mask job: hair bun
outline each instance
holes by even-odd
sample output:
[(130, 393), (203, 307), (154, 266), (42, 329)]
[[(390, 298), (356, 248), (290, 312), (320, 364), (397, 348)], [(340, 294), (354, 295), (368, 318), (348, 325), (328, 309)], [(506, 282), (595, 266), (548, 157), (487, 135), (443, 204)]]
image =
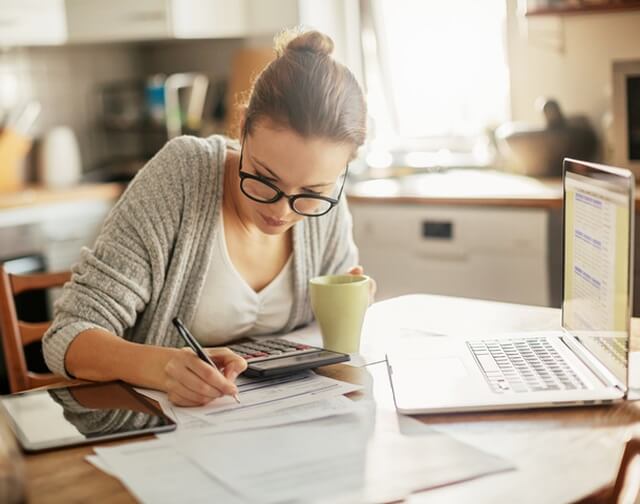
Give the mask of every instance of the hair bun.
[(311, 31), (303, 32), (292, 30), (283, 33), (276, 39), (276, 50), (279, 56), (287, 51), (306, 52), (321, 55), (328, 56), (332, 54), (334, 47), (333, 39), (322, 33), (317, 31)]

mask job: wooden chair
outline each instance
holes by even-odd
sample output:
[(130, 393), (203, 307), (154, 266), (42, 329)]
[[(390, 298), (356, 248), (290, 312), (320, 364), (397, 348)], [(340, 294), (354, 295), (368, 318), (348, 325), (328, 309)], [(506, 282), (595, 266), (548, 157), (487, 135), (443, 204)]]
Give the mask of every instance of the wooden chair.
[(597, 490), (593, 493), (575, 502), (575, 504), (622, 504), (638, 502), (640, 495), (640, 438), (632, 438), (627, 441), (617, 475), (615, 481), (611, 484)]
[(51, 322), (30, 323), (19, 320), (14, 297), (24, 292), (62, 286), (65, 282), (69, 281), (71, 276), (70, 272), (30, 274), (24, 275), (16, 275), (8, 273), (0, 264), (0, 329), (9, 381), (10, 391), (13, 393), (58, 382), (64, 382), (64, 379), (52, 373), (36, 373), (29, 370), (26, 361), (24, 347), (33, 342), (41, 340)]

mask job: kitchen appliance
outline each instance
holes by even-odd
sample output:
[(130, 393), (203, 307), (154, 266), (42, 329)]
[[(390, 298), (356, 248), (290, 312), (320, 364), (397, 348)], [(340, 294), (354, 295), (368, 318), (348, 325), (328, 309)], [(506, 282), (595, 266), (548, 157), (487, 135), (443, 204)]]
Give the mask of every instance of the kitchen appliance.
[(634, 171), (636, 175), (640, 175), (640, 60), (636, 61), (614, 62), (613, 67), (613, 149), (614, 161), (617, 165), (625, 167)]
[[(209, 81), (205, 75), (197, 73), (178, 73), (168, 76), (165, 82), (165, 108), (167, 135), (169, 139), (179, 136), (183, 133), (183, 125), (191, 131), (197, 131), (201, 126), (204, 107)], [(188, 97), (180, 98), (185, 92), (189, 93)], [(183, 102), (187, 103), (185, 108)]]
[(561, 177), (563, 158), (569, 157), (587, 160), (593, 160), (598, 150), (598, 143), (596, 134), (586, 117), (582, 116), (565, 117), (557, 101), (550, 99), (540, 99), (538, 102), (545, 119), (546, 125), (542, 128), (537, 128), (527, 124), (517, 123), (506, 123), (497, 128), (495, 133), (498, 147), (510, 170), (524, 175), (546, 177)]
[(46, 187), (57, 188), (68, 187), (78, 183), (81, 175), (81, 156), (76, 136), (71, 128), (64, 126), (58, 126), (48, 131), (44, 137), (40, 149), (38, 172), (38, 178)]

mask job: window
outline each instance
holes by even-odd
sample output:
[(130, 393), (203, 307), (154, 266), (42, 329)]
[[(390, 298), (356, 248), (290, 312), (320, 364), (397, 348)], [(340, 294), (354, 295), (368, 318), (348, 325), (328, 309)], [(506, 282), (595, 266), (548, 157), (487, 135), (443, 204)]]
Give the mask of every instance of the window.
[(423, 150), (424, 155), (438, 151), (441, 159), (443, 152), (473, 151), (479, 137), (487, 126), (499, 124), (508, 118), (508, 75), (504, 39), (506, 9), (505, 0), (453, 0), (444, 2), (440, 0), (363, 0), (363, 43), (368, 104), (374, 122), (372, 134), (374, 146), (392, 149), (402, 146), (406, 150)]

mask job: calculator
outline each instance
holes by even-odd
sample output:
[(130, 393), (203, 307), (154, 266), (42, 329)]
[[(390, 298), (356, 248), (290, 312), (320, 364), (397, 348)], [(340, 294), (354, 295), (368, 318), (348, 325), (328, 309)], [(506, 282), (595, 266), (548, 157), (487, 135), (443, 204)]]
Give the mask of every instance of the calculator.
[(303, 370), (312, 369), (322, 366), (349, 361), (349, 355), (299, 343), (292, 342), (279, 338), (253, 340), (230, 345), (229, 349), (246, 359), (248, 366), (243, 375), (250, 377), (267, 377), (298, 372)]

